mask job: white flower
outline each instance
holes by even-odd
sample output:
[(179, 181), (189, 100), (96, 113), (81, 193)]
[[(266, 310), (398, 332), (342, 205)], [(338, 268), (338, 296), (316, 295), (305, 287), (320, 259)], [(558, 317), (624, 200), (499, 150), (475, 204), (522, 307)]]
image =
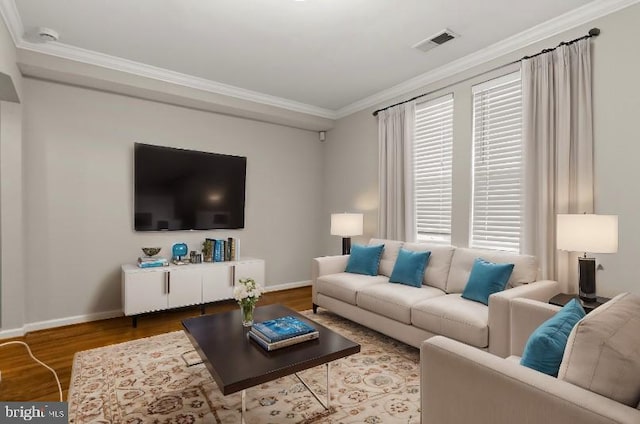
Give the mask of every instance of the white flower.
[(234, 288), (234, 297), (238, 302), (240, 304), (247, 302), (251, 302), (255, 304), (264, 291), (264, 289), (261, 285), (256, 283), (253, 279), (249, 278), (245, 279), (240, 279)]

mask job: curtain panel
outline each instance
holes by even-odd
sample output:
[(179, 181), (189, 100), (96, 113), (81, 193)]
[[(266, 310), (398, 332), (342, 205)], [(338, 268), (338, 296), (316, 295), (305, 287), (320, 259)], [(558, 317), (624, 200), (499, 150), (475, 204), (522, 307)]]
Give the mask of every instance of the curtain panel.
[(412, 241), (415, 233), (415, 214), (413, 204), (413, 184), (412, 155), (415, 120), (415, 102), (410, 102), (379, 112), (378, 117), (379, 161), (379, 199), (378, 222), (378, 237), (387, 239)]
[(541, 277), (559, 281), (570, 289), (576, 287), (576, 272), (567, 252), (558, 252), (556, 248), (556, 214), (593, 212), (594, 204), (593, 159), (592, 82), (590, 39), (584, 39), (569, 45), (564, 45), (551, 52), (522, 61), (524, 172), (525, 189), (524, 212), (524, 234), (520, 251), (538, 256), (541, 268)]

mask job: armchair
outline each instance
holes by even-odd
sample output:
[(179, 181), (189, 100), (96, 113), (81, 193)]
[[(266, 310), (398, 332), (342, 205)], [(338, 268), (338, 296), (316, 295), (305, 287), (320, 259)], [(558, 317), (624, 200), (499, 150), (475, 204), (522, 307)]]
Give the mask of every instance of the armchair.
[(560, 308), (530, 299), (514, 299), (511, 303), (511, 352), (514, 356), (504, 359), (439, 335), (427, 340), (421, 345), (421, 410), (423, 424), (455, 424), (462, 423), (497, 424), (526, 423), (562, 424), (569, 423), (592, 424), (640, 424), (640, 411), (617, 401), (570, 383), (519, 365), (518, 359), (531, 332)]

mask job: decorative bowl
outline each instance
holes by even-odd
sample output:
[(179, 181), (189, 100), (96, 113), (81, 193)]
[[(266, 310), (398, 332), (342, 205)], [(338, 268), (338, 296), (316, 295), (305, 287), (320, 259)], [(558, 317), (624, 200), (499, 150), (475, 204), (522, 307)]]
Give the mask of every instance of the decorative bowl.
[(161, 249), (160, 247), (143, 247), (142, 250), (144, 252), (145, 256), (151, 257), (159, 253)]

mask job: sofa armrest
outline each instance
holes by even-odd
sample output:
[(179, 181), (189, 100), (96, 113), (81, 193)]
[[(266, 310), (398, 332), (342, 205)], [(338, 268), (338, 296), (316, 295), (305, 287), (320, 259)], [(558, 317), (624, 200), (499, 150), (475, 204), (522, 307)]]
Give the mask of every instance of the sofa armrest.
[(437, 336), (424, 341), (421, 347), (421, 404), (422, 424), (449, 424), (466, 423), (489, 424), (531, 424), (535, 423), (556, 424), (576, 423), (585, 424), (628, 424), (640, 422), (640, 411), (571, 384), (445, 337)]
[(544, 322), (553, 316), (561, 307), (538, 301), (524, 298), (520, 298), (511, 300), (510, 347), (510, 355), (522, 356), (525, 346), (531, 334), (538, 327)]
[(510, 355), (510, 301), (516, 298), (525, 298), (546, 301), (560, 292), (560, 286), (557, 281), (547, 280), (542, 280), (512, 288), (490, 295), (489, 300), (488, 322), (489, 330), (489, 351), (494, 354), (503, 357)]
[(337, 255), (333, 256), (329, 256), (313, 258), (312, 261), (312, 302), (316, 305), (316, 298), (317, 294), (316, 289), (316, 282), (317, 278), (323, 275), (326, 275), (344, 272), (348, 263), (349, 255)]

